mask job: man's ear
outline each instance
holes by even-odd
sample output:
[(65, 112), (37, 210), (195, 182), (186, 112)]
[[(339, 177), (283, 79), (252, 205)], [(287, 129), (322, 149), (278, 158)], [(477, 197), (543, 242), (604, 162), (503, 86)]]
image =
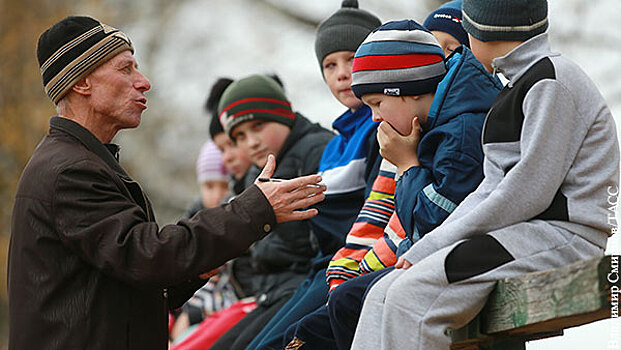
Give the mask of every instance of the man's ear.
[(86, 96), (91, 95), (92, 89), (92, 84), (88, 76), (81, 79), (75, 84), (72, 87), (72, 91), (73, 91), (83, 96)]

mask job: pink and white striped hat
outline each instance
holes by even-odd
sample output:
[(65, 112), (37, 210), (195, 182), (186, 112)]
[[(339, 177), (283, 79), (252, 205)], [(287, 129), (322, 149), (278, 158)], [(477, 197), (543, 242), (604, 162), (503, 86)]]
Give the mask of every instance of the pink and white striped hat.
[(200, 184), (210, 181), (223, 181), (227, 182), (230, 178), (230, 174), (224, 165), (221, 152), (215, 144), (211, 141), (208, 141), (203, 144), (196, 162), (196, 172), (197, 182)]

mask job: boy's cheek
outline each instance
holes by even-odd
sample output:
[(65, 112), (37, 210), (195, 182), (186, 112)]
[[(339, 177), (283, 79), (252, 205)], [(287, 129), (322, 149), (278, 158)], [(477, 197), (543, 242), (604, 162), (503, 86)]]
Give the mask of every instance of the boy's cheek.
[(267, 162), (267, 156), (263, 157), (262, 157), (255, 159), (253, 159), (252, 162), (258, 167), (262, 169), (266, 164)]
[(396, 125), (388, 121), (383, 121), (386, 122), (394, 132), (402, 136), (407, 136), (411, 134), (411, 121), (410, 119), (409, 123), (400, 123)]

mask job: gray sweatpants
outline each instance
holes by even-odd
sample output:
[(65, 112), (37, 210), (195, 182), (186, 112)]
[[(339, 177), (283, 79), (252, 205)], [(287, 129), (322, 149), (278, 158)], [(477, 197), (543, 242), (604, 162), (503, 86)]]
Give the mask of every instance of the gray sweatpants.
[(402, 349), (425, 350), (449, 350), (450, 341), (445, 330), (460, 328), (474, 318), (483, 307), (497, 280), (531, 272), (544, 270), (603, 255), (604, 250), (579, 236), (546, 221), (537, 220), (518, 224), (464, 241), (458, 242), (431, 255), (406, 270), (396, 270), (383, 277), (368, 291), (351, 349)]

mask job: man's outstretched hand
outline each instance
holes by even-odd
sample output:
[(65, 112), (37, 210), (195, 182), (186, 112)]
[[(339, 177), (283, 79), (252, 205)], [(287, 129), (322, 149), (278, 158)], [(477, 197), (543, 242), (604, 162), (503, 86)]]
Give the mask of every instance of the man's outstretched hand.
[[(297, 210), (317, 203), (321, 201), (325, 198), (324, 192), (326, 187), (318, 183), (323, 179), (318, 175), (310, 175), (277, 182), (265, 182), (255, 181), (255, 183), (264, 194), (272, 206), (278, 223), (284, 222), (309, 219), (319, 212), (315, 209), (308, 209), (303, 211)], [(273, 175), (275, 167), (275, 160), (274, 156), (270, 154), (266, 164), (258, 178), (269, 178)]]

